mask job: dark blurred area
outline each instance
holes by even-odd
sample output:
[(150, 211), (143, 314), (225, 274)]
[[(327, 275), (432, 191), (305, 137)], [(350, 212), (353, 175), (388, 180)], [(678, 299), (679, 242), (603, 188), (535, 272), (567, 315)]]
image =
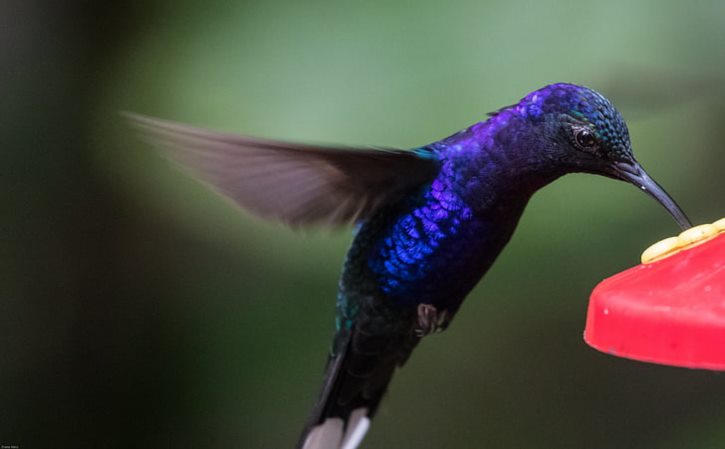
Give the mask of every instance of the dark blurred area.
[[(0, 196), (4, 209), (0, 269), (0, 444), (29, 448), (216, 447), (291, 448), (316, 395), (333, 326), (334, 296), (349, 232), (295, 232), (239, 212), (160, 160), (123, 122), (118, 111), (131, 110), (220, 129), (283, 139), (410, 147), (442, 138), (547, 83), (565, 81), (589, 85), (609, 96), (629, 120), (638, 159), (698, 224), (724, 216), (725, 3), (629, 2), (369, 2), (348, 5), (332, 2), (244, 2), (155, 0), (137, 4), (5, 0), (0, 5), (0, 130), (5, 138), (0, 158)], [(512, 243), (466, 303), (449, 332), (427, 339), (397, 377), (363, 448), (725, 448), (725, 377), (718, 373), (669, 368), (616, 359), (590, 350), (581, 339), (588, 294), (601, 279), (637, 263), (642, 248), (677, 231), (675, 224), (652, 200), (621, 182), (571, 175), (535, 196)]]

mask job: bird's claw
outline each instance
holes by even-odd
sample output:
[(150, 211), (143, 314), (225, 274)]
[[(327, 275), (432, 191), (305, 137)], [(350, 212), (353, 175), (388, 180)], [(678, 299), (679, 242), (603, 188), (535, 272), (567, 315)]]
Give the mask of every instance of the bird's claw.
[(430, 334), (442, 331), (446, 327), (447, 315), (446, 311), (440, 311), (434, 306), (430, 304), (419, 304), (417, 310), (417, 320), (415, 328), (415, 335), (421, 338)]

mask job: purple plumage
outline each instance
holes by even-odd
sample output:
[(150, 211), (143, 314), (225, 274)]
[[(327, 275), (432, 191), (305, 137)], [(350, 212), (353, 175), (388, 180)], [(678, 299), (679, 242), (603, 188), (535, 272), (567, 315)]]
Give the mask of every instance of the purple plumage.
[(631, 182), (662, 203), (684, 229), (690, 222), (666, 193), (644, 171), (632, 155), (627, 127), (619, 112), (602, 96), (589, 88), (568, 84), (554, 84), (529, 94), (517, 104), (499, 110), (489, 118), (447, 138), (412, 151), (338, 148), (283, 143), (210, 132), (142, 117), (131, 117), (167, 150), (167, 154), (246, 209), (297, 226), (359, 222), (359, 227), (345, 263), (337, 301), (337, 331), (325, 375), (322, 391), (297, 447), (305, 449), (354, 449), (362, 439), (396, 368), (402, 365), (423, 336), (446, 328), (469, 292), (484, 275), (509, 240), (530, 197), (539, 189), (566, 173), (583, 172), (597, 174)]

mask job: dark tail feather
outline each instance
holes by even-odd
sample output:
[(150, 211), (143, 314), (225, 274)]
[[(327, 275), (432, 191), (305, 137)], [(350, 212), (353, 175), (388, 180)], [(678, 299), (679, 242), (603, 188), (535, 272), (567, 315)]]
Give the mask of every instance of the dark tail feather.
[(298, 443), (295, 449), (355, 449), (361, 442), (366, 432), (391, 379), (396, 367), (403, 363), (417, 342), (408, 330), (402, 333), (395, 332), (369, 333), (358, 324), (352, 331), (341, 331), (336, 338), (334, 350), (328, 361), (321, 394)]

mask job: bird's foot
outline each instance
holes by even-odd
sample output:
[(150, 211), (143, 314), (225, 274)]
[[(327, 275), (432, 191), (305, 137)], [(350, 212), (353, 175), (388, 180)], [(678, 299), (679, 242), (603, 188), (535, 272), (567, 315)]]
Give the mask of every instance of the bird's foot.
[(447, 314), (446, 310), (440, 311), (434, 306), (430, 304), (419, 304), (417, 310), (417, 322), (415, 328), (415, 335), (421, 338), (430, 334), (444, 330), (447, 325)]

